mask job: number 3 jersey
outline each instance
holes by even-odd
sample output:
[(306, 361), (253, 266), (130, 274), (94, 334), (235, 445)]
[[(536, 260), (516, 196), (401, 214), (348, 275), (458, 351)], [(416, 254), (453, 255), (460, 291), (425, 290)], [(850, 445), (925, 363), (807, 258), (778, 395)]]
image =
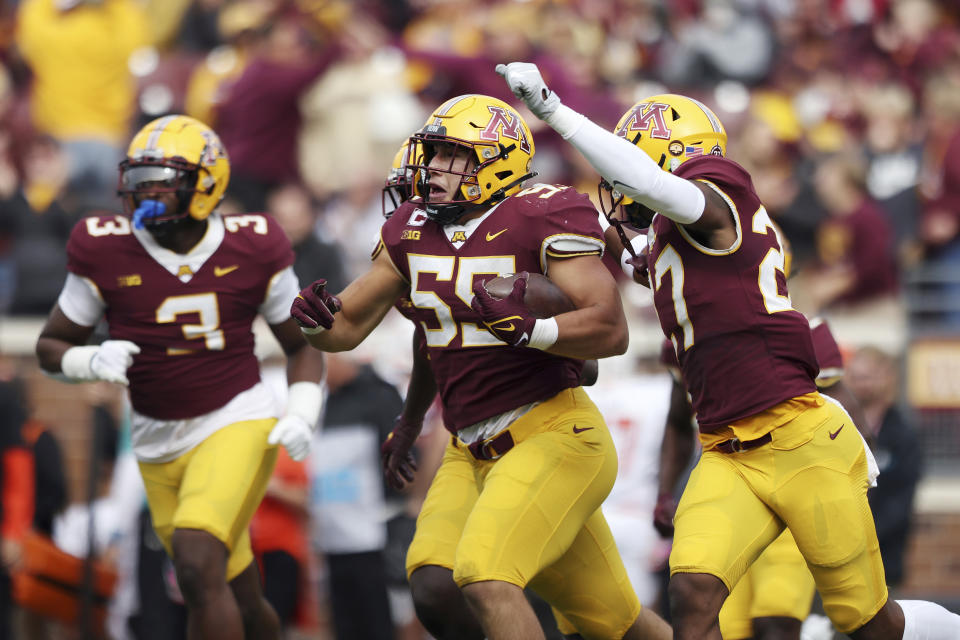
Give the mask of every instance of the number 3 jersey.
[(721, 196), (733, 214), (737, 237), (732, 246), (722, 250), (711, 249), (698, 242), (686, 229), (662, 215), (655, 215), (648, 231), (648, 264), (655, 305), (664, 334), (672, 341), (701, 431), (708, 434), (736, 421), (758, 413), (791, 398), (813, 392), (818, 369), (807, 318), (791, 307), (784, 272), (784, 257), (776, 231), (755, 192), (746, 170), (726, 158), (706, 156), (684, 162), (674, 173), (680, 177), (703, 182)]
[[(226, 407), (241, 410), (231, 401), (260, 382), (259, 365), (254, 353), (253, 320), (261, 312), (270, 325), (289, 319), (289, 305), (298, 293), (298, 283), (292, 269), (293, 252), (285, 235), (270, 215), (221, 215), (213, 214), (203, 239), (187, 254), (178, 254), (161, 247), (146, 230), (132, 229), (128, 219), (121, 216), (90, 217), (80, 221), (73, 229), (67, 248), (69, 274), (58, 304), (69, 320), (84, 326), (94, 326), (105, 313), (111, 340), (129, 340), (141, 348), (127, 373), (134, 416), (134, 444), (139, 458), (166, 458), (171, 451), (196, 443), (198, 426), (188, 420)], [(276, 416), (271, 400), (269, 410), (256, 392), (246, 398), (247, 409), (254, 403), (264, 415), (244, 416), (241, 420)]]
[(410, 285), (411, 306), (404, 314), (423, 328), (428, 355), (441, 398), (445, 425), (453, 433), (492, 417), (553, 396), (564, 389), (578, 386), (582, 361), (559, 357), (534, 348), (516, 348), (503, 343), (486, 330), (471, 306), (473, 283), (523, 271), (546, 274), (548, 259), (603, 254), (603, 238), (596, 209), (587, 197), (568, 187), (538, 184), (507, 198), (480, 217), (461, 225), (440, 225), (428, 219), (416, 198), (402, 205), (382, 226), (380, 244), (373, 256), (384, 250), (398, 272)]

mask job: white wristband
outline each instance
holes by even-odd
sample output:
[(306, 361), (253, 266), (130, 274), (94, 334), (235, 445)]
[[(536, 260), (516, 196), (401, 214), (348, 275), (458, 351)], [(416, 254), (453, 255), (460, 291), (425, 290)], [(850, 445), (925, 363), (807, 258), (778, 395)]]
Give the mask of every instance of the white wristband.
[(576, 133), (586, 120), (585, 116), (573, 110), (561, 103), (554, 113), (546, 118), (545, 122), (559, 133), (564, 139), (568, 139)]
[(548, 349), (554, 345), (558, 338), (558, 325), (555, 318), (547, 318), (545, 319), (537, 319), (531, 332), (530, 339), (527, 346), (543, 350)]
[(92, 345), (88, 346), (77, 346), (67, 349), (64, 353), (61, 360), (61, 369), (65, 377), (74, 381), (89, 381), (98, 379), (91, 368), (91, 361), (99, 349), (98, 345)]
[(323, 402), (323, 393), (320, 385), (314, 382), (300, 381), (289, 385), (286, 409), (286, 415), (294, 415), (302, 418), (314, 429), (319, 420)]
[(318, 325), (318, 326), (314, 328), (300, 327), (301, 333), (308, 335), (315, 335), (327, 330), (323, 327)]

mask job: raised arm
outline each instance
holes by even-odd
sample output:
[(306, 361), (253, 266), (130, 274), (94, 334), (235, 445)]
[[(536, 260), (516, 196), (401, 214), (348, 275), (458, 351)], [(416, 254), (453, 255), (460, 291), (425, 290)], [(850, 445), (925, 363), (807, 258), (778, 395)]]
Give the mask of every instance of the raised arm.
[(732, 214), (725, 202), (706, 185), (681, 178), (661, 169), (656, 162), (634, 144), (599, 126), (584, 116), (563, 105), (556, 93), (547, 88), (535, 64), (515, 62), (507, 65), (498, 65), (496, 71), (504, 77), (514, 94), (526, 104), (534, 114), (553, 128), (566, 140), (571, 143), (614, 188), (630, 198), (669, 218), (694, 230), (708, 232), (733, 228)]

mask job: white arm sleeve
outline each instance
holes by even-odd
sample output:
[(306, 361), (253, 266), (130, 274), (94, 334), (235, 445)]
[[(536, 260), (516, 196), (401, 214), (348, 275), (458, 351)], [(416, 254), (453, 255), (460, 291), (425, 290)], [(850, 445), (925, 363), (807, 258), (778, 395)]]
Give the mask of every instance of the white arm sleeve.
[(601, 127), (562, 104), (547, 122), (570, 142), (613, 187), (628, 197), (681, 224), (689, 224), (698, 220), (702, 214), (705, 206), (705, 198), (701, 190), (689, 181), (663, 170), (643, 151), (628, 141)]
[(103, 315), (105, 304), (96, 286), (90, 280), (68, 272), (64, 286), (58, 299), (58, 305), (68, 319), (79, 325), (89, 327), (95, 326)]
[(291, 266), (274, 275), (268, 287), (266, 298), (259, 308), (261, 314), (269, 324), (276, 325), (290, 318), (290, 308), (293, 301), (300, 292), (299, 282)]

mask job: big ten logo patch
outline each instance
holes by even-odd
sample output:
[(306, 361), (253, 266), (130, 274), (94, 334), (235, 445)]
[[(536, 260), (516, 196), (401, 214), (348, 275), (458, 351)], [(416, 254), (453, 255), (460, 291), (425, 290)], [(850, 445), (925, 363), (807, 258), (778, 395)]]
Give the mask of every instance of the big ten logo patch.
[(404, 229), (401, 234), (401, 240), (419, 240), (421, 236), (421, 230), (416, 230)]

